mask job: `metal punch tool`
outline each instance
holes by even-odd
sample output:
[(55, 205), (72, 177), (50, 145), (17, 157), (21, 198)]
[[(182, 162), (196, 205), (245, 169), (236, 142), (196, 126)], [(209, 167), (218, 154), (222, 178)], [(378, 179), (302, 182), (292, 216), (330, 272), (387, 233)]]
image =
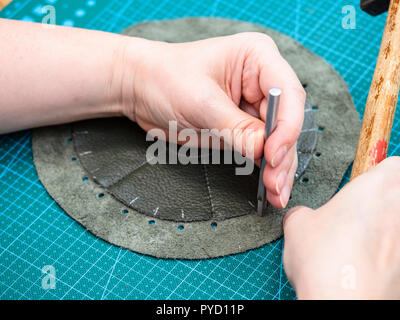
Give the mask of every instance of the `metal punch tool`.
[[(269, 91), (268, 106), (267, 106), (265, 126), (265, 139), (268, 139), (276, 127), (277, 117), (278, 112), (279, 108), (279, 104), (281, 93), (281, 89), (277, 88), (271, 88)], [(265, 186), (263, 182), (263, 174), (266, 164), (266, 160), (264, 156), (263, 156), (260, 169), (259, 178), (258, 190), (257, 197), (257, 213), (259, 216), (263, 216), (267, 207), (268, 203), (266, 200), (266, 190)]]

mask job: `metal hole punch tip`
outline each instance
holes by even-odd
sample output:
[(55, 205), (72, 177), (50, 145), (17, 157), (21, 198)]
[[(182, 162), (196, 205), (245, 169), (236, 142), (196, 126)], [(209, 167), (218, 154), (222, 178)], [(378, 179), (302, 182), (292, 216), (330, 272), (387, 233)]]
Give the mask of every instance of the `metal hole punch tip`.
[(264, 200), (258, 200), (257, 210), (257, 214), (260, 216), (264, 216), (265, 209), (269, 208), (268, 207), (268, 202)]
[[(272, 88), (269, 90), (268, 105), (266, 112), (265, 131), (265, 141), (270, 136), (276, 127), (277, 117), (278, 112), (279, 108), (279, 104), (281, 93), (281, 89), (277, 88)], [(263, 174), (266, 164), (266, 160), (264, 155), (261, 162), (258, 187), (257, 198), (257, 213), (259, 216), (263, 216), (268, 206), (268, 202), (266, 200), (266, 191), (265, 186), (263, 182)]]
[(257, 214), (260, 216), (262, 216), (263, 209), (264, 205), (263, 206), (263, 201), (259, 200), (258, 199)]

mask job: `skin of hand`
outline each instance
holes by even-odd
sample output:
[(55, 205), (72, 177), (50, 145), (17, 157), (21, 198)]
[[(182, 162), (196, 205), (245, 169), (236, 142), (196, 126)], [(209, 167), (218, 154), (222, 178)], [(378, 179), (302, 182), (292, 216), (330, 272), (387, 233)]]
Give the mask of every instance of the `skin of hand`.
[[(0, 19), (0, 61), (7, 61), (0, 74), (0, 133), (91, 118), (115, 116), (126, 116), (135, 121), (145, 130), (156, 128), (168, 130), (168, 121), (177, 120), (178, 128), (231, 130), (233, 137), (233, 148), (247, 156), (253, 155), (257, 163), (264, 153), (268, 163), (263, 175), (268, 201), (277, 208), (285, 207), (289, 198), (297, 165), (296, 142), (302, 126), (304, 113), (305, 92), (292, 69), (280, 54), (274, 42), (267, 35), (256, 33), (244, 33), (192, 42), (175, 44), (142, 39), (96, 31), (56, 26), (48, 30), (40, 24)], [(271, 87), (282, 88), (282, 94), (276, 129), (264, 145), (264, 125), (268, 92)]]
[(400, 157), (391, 157), (381, 162), (377, 167), (358, 177), (348, 184), (325, 205), (317, 210), (302, 207), (294, 208), (287, 213), (284, 220), (284, 266), (289, 280), (295, 289), (299, 299), (400, 299)]
[[(131, 97), (123, 102), (123, 113), (147, 131), (154, 128), (163, 129), (168, 136), (168, 120), (178, 121), (178, 129), (190, 128), (199, 131), (203, 128), (223, 130), (228, 129), (232, 131), (234, 149), (247, 156), (246, 147), (254, 153), (254, 159), (259, 160), (264, 152), (268, 164), (264, 172), (264, 181), (267, 191), (267, 200), (276, 207), (281, 208), (286, 206), (289, 198), (297, 165), (296, 143), (302, 127), (304, 112), (305, 92), (295, 73), (282, 57), (272, 39), (264, 34), (256, 33), (241, 33), (235, 35), (208, 39), (194, 42), (173, 44), (153, 41), (146, 44), (147, 48), (138, 53), (135, 43), (128, 44), (125, 52), (128, 62), (131, 58), (132, 67), (136, 66), (133, 80), (130, 72), (127, 72), (123, 97)], [(265, 118), (268, 92), (271, 87), (281, 87), (282, 93), (276, 129), (264, 145)], [(246, 134), (247, 130), (252, 130), (254, 134)]]

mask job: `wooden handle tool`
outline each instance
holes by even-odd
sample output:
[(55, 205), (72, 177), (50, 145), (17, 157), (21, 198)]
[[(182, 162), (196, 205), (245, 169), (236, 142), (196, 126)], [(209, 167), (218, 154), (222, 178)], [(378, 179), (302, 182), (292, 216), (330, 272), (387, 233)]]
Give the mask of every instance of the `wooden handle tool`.
[[(400, 0), (391, 0), (389, 6), (387, 19), (380, 50), (376, 66), (365, 109), (362, 126), (355, 158), (351, 175), (351, 180), (363, 173), (375, 166), (387, 156), (387, 152), (398, 96), (400, 84)], [(380, 2), (377, 0), (373, 2)]]

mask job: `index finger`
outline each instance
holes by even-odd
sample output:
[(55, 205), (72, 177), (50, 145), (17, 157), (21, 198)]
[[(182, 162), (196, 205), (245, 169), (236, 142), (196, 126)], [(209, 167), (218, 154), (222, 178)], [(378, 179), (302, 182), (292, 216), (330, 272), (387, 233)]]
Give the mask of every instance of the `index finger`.
[[(275, 130), (271, 135), (265, 144), (264, 153), (267, 161), (272, 167), (276, 167), (284, 158), (287, 152), (296, 142), (300, 134), (303, 123), (304, 115), (304, 108), (306, 96), (305, 91), (296, 75), (294, 71), (284, 58), (280, 55), (278, 49), (273, 54), (273, 63), (265, 59), (259, 61), (266, 61), (260, 67), (259, 86), (265, 97), (268, 97), (269, 88), (276, 87), (280, 88), (282, 92), (277, 120), (277, 126)], [(267, 104), (267, 98), (264, 98), (260, 105), (260, 116), (265, 120)]]

